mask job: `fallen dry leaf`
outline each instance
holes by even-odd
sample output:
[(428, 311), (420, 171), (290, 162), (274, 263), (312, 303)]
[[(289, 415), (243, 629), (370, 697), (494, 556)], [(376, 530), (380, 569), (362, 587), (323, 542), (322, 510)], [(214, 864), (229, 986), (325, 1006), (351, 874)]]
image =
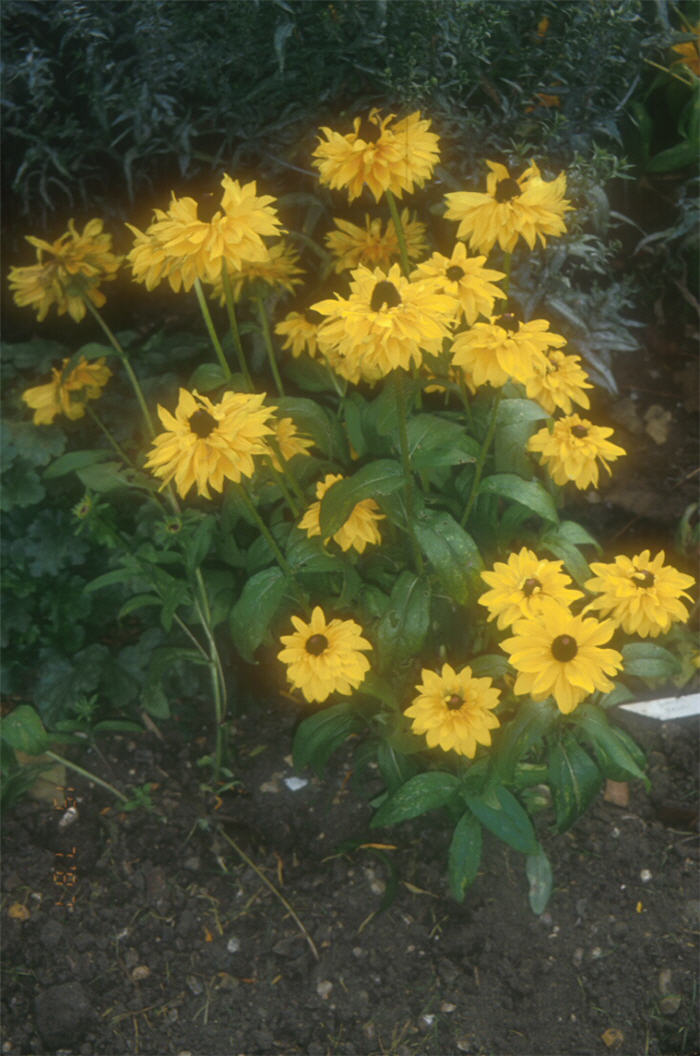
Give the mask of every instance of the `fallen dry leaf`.
[(617, 806), (626, 808), (629, 804), (629, 787), (627, 782), (620, 782), (607, 778), (604, 793), (604, 800)]
[(647, 410), (644, 416), (646, 433), (652, 438), (657, 445), (663, 445), (667, 440), (672, 417), (671, 412), (658, 405), (652, 405)]
[(28, 920), (30, 917), (30, 913), (26, 906), (25, 906), (20, 903), (15, 902), (8, 908), (8, 915), (13, 919), (24, 921)]
[(622, 1031), (616, 1028), (608, 1028), (601, 1036), (604, 1043), (608, 1048), (611, 1048), (620, 1045), (624, 1039), (624, 1035)]

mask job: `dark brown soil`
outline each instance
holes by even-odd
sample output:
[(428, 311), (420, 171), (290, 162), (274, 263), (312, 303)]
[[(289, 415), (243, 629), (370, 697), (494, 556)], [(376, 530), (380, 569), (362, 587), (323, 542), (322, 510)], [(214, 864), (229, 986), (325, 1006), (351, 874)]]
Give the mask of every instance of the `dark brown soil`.
[[(661, 723), (622, 716), (649, 753), (652, 795), (636, 784), (624, 809), (600, 799), (570, 833), (555, 837), (547, 809), (538, 816), (541, 839), (554, 865), (555, 887), (547, 910), (538, 918), (529, 910), (523, 858), (495, 843), (487, 845), (483, 867), (462, 906), (449, 899), (444, 876), (447, 834), (438, 814), (380, 833), (367, 827), (372, 810), (356, 793), (342, 750), (328, 780), (294, 774), (289, 753), (298, 712), (291, 703), (258, 707), (236, 720), (239, 788), (216, 799), (202, 786), (197, 760), (207, 746), (169, 730), (163, 742), (150, 733), (136, 743), (117, 736), (81, 762), (123, 789), (154, 780), (153, 811), (119, 812), (109, 794), (76, 775), (69, 792), (78, 816), (66, 825), (66, 808), (27, 800), (5, 817), (2, 918), (4, 923), (3, 1052), (10, 1056), (57, 1051), (73, 1056), (275, 1054), (530, 1054), (540, 1056), (696, 1053), (699, 1039), (694, 1014), (700, 905), (696, 803), (697, 719)], [(339, 843), (364, 839), (371, 845), (341, 854)], [(294, 775), (308, 780), (294, 791), (284, 781)], [(397, 881), (393, 902), (381, 912), (389, 888)]]

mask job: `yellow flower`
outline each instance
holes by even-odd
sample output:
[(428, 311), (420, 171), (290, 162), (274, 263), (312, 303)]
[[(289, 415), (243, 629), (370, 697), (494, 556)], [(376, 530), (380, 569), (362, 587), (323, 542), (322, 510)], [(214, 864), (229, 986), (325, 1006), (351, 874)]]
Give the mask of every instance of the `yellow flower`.
[(362, 266), (352, 272), (351, 291), (349, 299), (324, 300), (313, 305), (314, 310), (327, 317), (319, 328), (317, 337), (320, 349), (338, 374), (354, 383), (364, 380), (375, 383), (395, 369), (409, 370), (412, 365), (421, 365), (423, 350), (436, 354), (441, 350), (443, 338), (449, 336), (449, 322), (454, 316), (454, 299), (436, 291), (433, 282), (411, 282), (401, 275), (399, 264), (394, 264), (387, 274), (377, 267), (372, 271)]
[(470, 373), (477, 387), (487, 383), (495, 387), (502, 386), (512, 379), (526, 384), (538, 366), (545, 370), (547, 350), (565, 345), (565, 338), (549, 331), (549, 323), (542, 319), (520, 322), (512, 312), (490, 318), (488, 323), (476, 322), (472, 328), (457, 335), (452, 346), (453, 364), (463, 368)]
[(278, 659), (288, 667), (287, 677), (292, 688), (300, 690), (308, 702), (324, 702), (333, 691), (347, 695), (360, 686), (371, 665), (363, 653), (371, 649), (371, 644), (362, 637), (362, 628), (353, 620), (332, 619), (328, 623), (321, 607), (315, 606), (308, 624), (296, 616), (290, 617), (296, 633), (281, 636), (280, 641), (286, 647), (278, 653)]
[[(472, 395), (476, 394), (477, 388), (470, 373), (462, 368), (450, 366), (447, 368), (446, 380), (458, 386), (462, 383)], [(447, 389), (443, 381), (445, 375), (436, 375), (434, 371), (424, 363), (422, 369), (422, 374), (430, 381), (425, 386), (425, 393), (439, 392), (443, 392)]]
[(536, 401), (551, 414), (557, 409), (562, 409), (566, 415), (572, 413), (574, 403), (588, 409), (590, 405), (589, 398), (583, 390), (592, 388), (587, 375), (580, 365), (580, 357), (566, 354), (558, 349), (548, 349), (545, 353), (545, 360), (539, 360), (533, 363), (534, 371), (525, 382), (527, 397)]
[[(297, 266), (299, 255), (287, 242), (282, 241), (269, 247), (268, 255), (264, 260), (244, 263), (241, 268), (230, 275), (234, 298), (238, 300), (245, 284), (260, 280), (269, 284), (294, 292), (294, 287), (302, 283), (303, 270)], [(222, 305), (226, 302), (222, 279), (220, 277), (213, 285), (212, 294), (217, 297)]]
[(695, 40), (682, 42), (672, 46), (672, 49), (681, 56), (674, 62), (684, 64), (694, 73), (696, 77), (700, 77), (700, 22), (697, 22), (691, 31), (695, 36)]
[(450, 257), (446, 257), (437, 252), (433, 253), (430, 259), (420, 264), (410, 276), (412, 280), (423, 279), (433, 279), (438, 281), (437, 288), (455, 299), (458, 316), (462, 316), (471, 327), (479, 315), (489, 316), (493, 312), (494, 301), (504, 296), (502, 290), (493, 284), (506, 277), (504, 273), (484, 267), (486, 256), (468, 257), (464, 242), (457, 242)]
[(487, 192), (454, 192), (446, 195), (447, 207), (446, 218), (459, 221), (457, 237), (468, 239), (471, 248), (488, 255), (496, 242), (504, 252), (511, 252), (521, 236), (532, 250), (538, 238), (546, 246), (546, 236), (556, 236), (565, 233), (564, 213), (572, 208), (565, 198), (566, 176), (562, 173), (552, 181), (544, 181), (536, 164), (532, 163), (517, 179), (511, 177), (506, 167), (499, 163), (488, 161)]
[(680, 598), (692, 599), (686, 590), (696, 582), (692, 576), (682, 573), (669, 565), (664, 565), (665, 553), (661, 550), (652, 560), (648, 549), (631, 558), (620, 554), (612, 563), (591, 563), (591, 570), (596, 575), (585, 583), (586, 589), (600, 595), (587, 606), (587, 610), (598, 610), (629, 634), (637, 634), (641, 637), (655, 637), (669, 629), (674, 621), (687, 622), (688, 612)]
[(321, 182), (333, 188), (346, 188), (350, 201), (359, 196), (366, 184), (378, 202), (387, 189), (399, 198), (404, 191), (412, 192), (415, 185), (422, 186), (431, 175), (438, 158), (438, 137), (429, 131), (430, 120), (421, 119), (419, 111), (397, 122), (393, 113), (383, 119), (377, 109), (371, 109), (367, 119), (354, 118), (352, 133), (343, 135), (327, 127), (320, 128), (326, 140), (321, 140), (313, 153), (313, 163), (319, 170)]
[(514, 636), (502, 642), (502, 647), (509, 655), (510, 664), (519, 672), (514, 687), (515, 694), (527, 694), (537, 701), (553, 696), (560, 711), (565, 714), (572, 712), (585, 697), (597, 690), (608, 693), (614, 686), (608, 678), (622, 669), (622, 655), (615, 649), (603, 648), (615, 631), (614, 621), (575, 616), (553, 599), (543, 598), (539, 613), (530, 618), (516, 621), (513, 627)]
[(489, 609), (488, 621), (497, 619), (497, 628), (502, 629), (509, 626), (519, 619), (533, 616), (541, 610), (544, 598), (552, 599), (567, 607), (583, 596), (582, 592), (571, 588), (572, 580), (562, 570), (562, 560), (539, 559), (534, 552), (523, 546), (518, 554), (512, 553), (506, 562), (495, 562), (493, 570), (480, 573), (481, 577), (492, 589), (481, 595), (478, 602)]
[(403, 713), (412, 720), (412, 730), (417, 734), (425, 734), (428, 746), (432, 748), (438, 746), (445, 751), (452, 750), (471, 759), (475, 756), (478, 744), (489, 746), (491, 742), (491, 730), (501, 725), (492, 711), (499, 703), (500, 691), (492, 686), (491, 678), (474, 678), (470, 667), (466, 666), (457, 672), (448, 664), (444, 664), (440, 674), (425, 668), (421, 671), (422, 683), (416, 686), (419, 694)]
[(262, 238), (279, 234), (280, 222), (272, 205), (275, 200), (272, 196), (257, 196), (255, 181), (243, 185), (224, 174), (222, 181), (223, 193), (220, 205), (210, 220), (198, 219), (198, 203), (190, 197), (176, 198), (174, 192), (167, 212), (156, 208), (153, 221), (144, 234), (132, 225), (127, 225), (137, 238), (128, 256), (135, 280), (144, 283), (149, 291), (166, 277), (173, 291), (190, 290), (196, 278), (212, 283), (219, 280), (225, 263), (231, 276), (249, 263), (267, 261), (270, 252)]
[[(336, 259), (334, 269), (337, 273), (354, 268), (361, 264), (372, 267), (388, 268), (400, 255), (399, 243), (393, 223), (387, 220), (386, 230), (382, 232), (382, 221), (365, 215), (365, 228), (360, 227), (341, 218), (334, 218), (336, 229), (325, 236), (326, 245)], [(411, 218), (408, 209), (401, 211), (401, 219), (409, 260), (418, 260), (427, 249), (425, 224)]]
[[(289, 417), (272, 420), (274, 432), (274, 438), (279, 449), (280, 454), (285, 463), (299, 454), (305, 454), (313, 445), (313, 440), (298, 433), (293, 419)], [(272, 450), (269, 454), (274, 468), (278, 471), (283, 470), (276, 452)]]
[(113, 254), (111, 250), (111, 236), (103, 232), (103, 221), (99, 219), (90, 220), (79, 235), (72, 218), (68, 223), (68, 230), (52, 243), (29, 235), (26, 240), (36, 248), (38, 264), (25, 267), (12, 267), (8, 275), (15, 302), (21, 307), (30, 306), (36, 310), (38, 321), (42, 322), (53, 304), (59, 315), (67, 313), (78, 323), (86, 313), (85, 296), (98, 308), (105, 304), (105, 296), (98, 287), (102, 282), (114, 280), (123, 258)]
[[(380, 512), (377, 504), (372, 498), (360, 500), (354, 507), (346, 521), (332, 537), (344, 552), (353, 549), (362, 554), (368, 544), (380, 544), (381, 535), (376, 523), (385, 517)], [(332, 485), (343, 478), (341, 474), (327, 474), (323, 480), (316, 485), (317, 500), (307, 510), (299, 524), (299, 528), (305, 531), (309, 537), (320, 535), (320, 514), (321, 500)]]
[(49, 383), (28, 389), (22, 395), (22, 399), (34, 412), (33, 423), (37, 425), (50, 425), (58, 414), (63, 414), (71, 420), (76, 420), (84, 416), (86, 401), (100, 397), (103, 388), (112, 375), (103, 358), (88, 362), (83, 356), (70, 370), (66, 370), (69, 358), (63, 359), (61, 369), (52, 368), (52, 379)]
[(317, 333), (322, 317), (316, 312), (308, 308), (305, 312), (292, 311), (280, 322), (275, 327), (275, 332), (280, 336), (285, 338), (282, 348), (291, 351), (293, 357), (298, 358), (305, 350), (311, 358), (315, 358), (318, 347), (317, 342)]
[(608, 463), (627, 453), (607, 438), (613, 435), (613, 429), (596, 426), (576, 413), (554, 421), (552, 430), (545, 426), (530, 438), (527, 445), (528, 450), (539, 453), (541, 464), (545, 465), (554, 482), (561, 485), (571, 481), (581, 490), (591, 485), (597, 487), (599, 478), (598, 459), (610, 474)]
[(250, 478), (255, 470), (254, 455), (268, 455), (270, 450), (265, 438), (274, 431), (268, 423), (276, 408), (262, 406), (265, 395), (225, 392), (219, 404), (214, 404), (205, 396), (181, 388), (174, 417), (164, 407), (158, 406), (159, 417), (166, 431), (155, 438), (146, 466), (166, 484), (173, 480), (180, 496), (184, 499), (194, 484), (199, 494), (210, 499), (209, 487), (221, 493), (225, 478), (237, 483), (244, 477)]

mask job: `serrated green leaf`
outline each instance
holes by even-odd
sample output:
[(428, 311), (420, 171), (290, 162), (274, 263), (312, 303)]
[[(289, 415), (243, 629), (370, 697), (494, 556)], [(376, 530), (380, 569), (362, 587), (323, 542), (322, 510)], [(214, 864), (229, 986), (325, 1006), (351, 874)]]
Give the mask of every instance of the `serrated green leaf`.
[(271, 622), (278, 611), (287, 586), (287, 579), (279, 568), (273, 567), (262, 570), (248, 579), (230, 614), (230, 630), (238, 652), (248, 663), (255, 663), (254, 653), (264, 639)]
[(3, 719), (0, 728), (0, 735), (3, 741), (13, 749), (22, 751), (29, 755), (40, 755), (48, 746), (50, 741), (39, 716), (33, 707), (26, 705), (20, 705)]
[(677, 657), (661, 646), (648, 641), (628, 643), (622, 647), (623, 665), (624, 674), (631, 675), (650, 680), (670, 678), (678, 673), (680, 669), (680, 663)]
[(481, 795), (464, 794), (464, 798), (468, 806), (484, 827), (516, 850), (526, 854), (535, 853), (538, 846), (533, 827), (528, 815), (515, 797), (503, 785), (497, 785)]
[(495, 495), (510, 501), (517, 502), (542, 518), (547, 521), (557, 523), (558, 517), (553, 499), (540, 483), (534, 480), (529, 481), (511, 473), (499, 473), (485, 478), (480, 485), (479, 495)]
[(387, 826), (416, 817), (428, 811), (445, 805), (453, 797), (459, 786), (459, 781), (453, 774), (437, 771), (430, 771), (413, 776), (383, 802), (370, 822), (370, 827), (375, 828)]
[(448, 879), (451, 893), (458, 902), (463, 902), (467, 888), (476, 878), (481, 859), (482, 843), (482, 831), (480, 823), (472, 812), (466, 810), (455, 827), (448, 853)]
[(357, 503), (367, 498), (378, 499), (395, 491), (404, 485), (404, 477), (401, 465), (394, 461), (385, 459), (369, 463), (352, 475), (334, 483), (325, 494), (321, 502), (319, 520), (322, 538), (327, 540), (344, 524)]

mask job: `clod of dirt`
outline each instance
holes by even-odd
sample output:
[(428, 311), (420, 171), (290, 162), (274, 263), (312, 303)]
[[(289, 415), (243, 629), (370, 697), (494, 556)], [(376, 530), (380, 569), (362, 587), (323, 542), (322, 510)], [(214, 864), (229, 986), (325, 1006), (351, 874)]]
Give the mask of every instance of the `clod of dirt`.
[(89, 1027), (92, 1016), (92, 1005), (85, 990), (79, 983), (72, 982), (49, 987), (37, 996), (35, 1003), (35, 1025), (43, 1041), (49, 1049), (73, 1047), (81, 1043)]

